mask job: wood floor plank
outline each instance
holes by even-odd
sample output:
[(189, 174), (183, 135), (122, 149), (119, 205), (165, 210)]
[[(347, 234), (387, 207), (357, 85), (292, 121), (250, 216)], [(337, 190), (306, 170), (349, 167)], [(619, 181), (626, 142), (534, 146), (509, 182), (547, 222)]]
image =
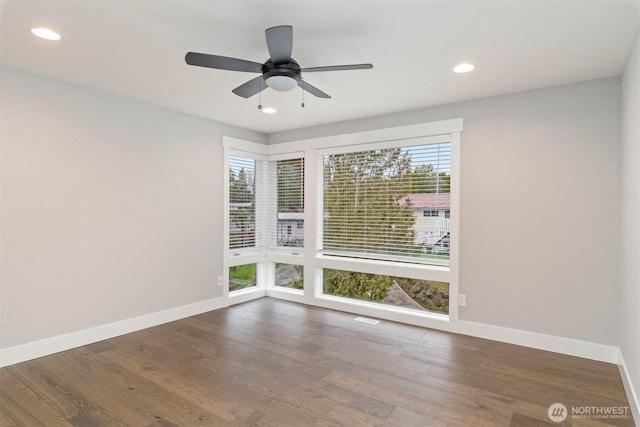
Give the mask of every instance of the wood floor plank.
[(214, 361), (205, 358), (184, 356), (174, 359), (168, 358), (150, 346), (143, 352), (129, 353), (127, 349), (120, 348), (107, 351), (101, 354), (105, 359), (134, 373), (143, 380), (148, 381), (159, 387), (169, 390), (174, 394), (209, 413), (214, 414), (220, 425), (228, 425), (237, 420), (245, 421), (256, 416), (255, 409), (238, 407), (227, 395), (226, 390), (230, 386), (219, 376), (216, 381), (207, 384), (207, 377), (201, 373), (201, 365), (205, 368)]
[(17, 421), (17, 417), (13, 414), (10, 414), (11, 410), (8, 405), (3, 402), (2, 396), (0, 393), (0, 425), (4, 427), (19, 427), (21, 424)]
[(605, 375), (588, 371), (586, 375), (584, 370), (573, 367), (546, 364), (533, 361), (525, 361), (512, 357), (508, 357), (508, 353), (495, 357), (489, 357), (482, 362), (480, 368), (502, 373), (506, 373), (521, 378), (538, 380), (550, 385), (555, 385), (579, 391), (586, 391), (622, 402), (626, 399), (620, 378), (614, 374), (617, 366)]
[(29, 426), (36, 426), (45, 425), (35, 416), (31, 414), (29, 410), (22, 407), (19, 402), (14, 401), (11, 394), (2, 392), (0, 395), (0, 401), (2, 401), (2, 419), (8, 419), (8, 425)]
[(13, 411), (17, 418), (26, 424), (48, 425), (55, 426), (68, 426), (69, 424), (64, 414), (59, 412), (49, 404), (49, 400), (30, 387), (6, 369), (7, 370), (0, 370), (0, 384), (2, 384), (0, 391), (0, 395), (3, 399), (12, 402), (11, 406), (16, 411)]
[[(141, 425), (160, 420), (171, 421), (177, 419), (187, 420), (189, 424), (196, 425), (200, 420), (221, 421), (217, 415), (203, 410), (178, 396), (170, 390), (142, 380), (135, 374), (121, 367), (114, 365), (100, 354), (96, 354), (86, 349), (82, 348), (65, 354), (67, 360), (60, 360), (58, 367), (73, 366), (73, 372), (67, 371), (66, 380), (75, 387), (82, 390), (84, 394), (97, 401), (103, 402), (110, 407), (118, 408), (118, 412), (114, 412), (115, 416), (129, 425)], [(89, 382), (85, 380), (90, 377), (94, 380)]]
[[(130, 353), (127, 348), (107, 351), (103, 355), (116, 363), (127, 367), (143, 377), (161, 386), (172, 389), (174, 393), (230, 421), (248, 423), (250, 419), (256, 422), (257, 414), (261, 423), (265, 413), (261, 410), (276, 411), (283, 407), (269, 404), (269, 396), (264, 396), (265, 391), (261, 388), (253, 389), (245, 383), (246, 372), (238, 361), (231, 359), (223, 359), (216, 363), (212, 360), (194, 358), (190, 363), (166, 362), (161, 349), (148, 346), (144, 352)], [(307, 419), (306, 415), (294, 407), (282, 411), (282, 420), (290, 422)]]
[[(197, 426), (263, 426), (268, 427), (331, 426), (451, 426), (456, 427), (545, 426), (551, 425), (546, 412), (550, 404), (558, 401), (568, 406), (628, 406), (617, 366), (498, 342), (383, 321), (374, 326), (353, 321), (356, 315), (265, 298), (139, 331), (50, 356), (0, 369), (0, 423), (3, 427), (49, 425), (80, 426), (130, 425), (156, 427)], [(565, 425), (598, 427), (635, 425), (632, 419), (571, 419)]]
[(497, 424), (464, 412), (456, 410), (452, 411), (428, 400), (423, 397), (418, 397), (393, 388), (393, 386), (386, 387), (380, 387), (343, 373), (331, 373), (324, 378), (323, 381), (349, 389), (375, 399), (384, 400), (393, 405), (414, 413), (427, 417), (432, 418), (436, 416), (449, 425), (465, 425), (482, 427), (483, 426), (489, 427), (506, 424)]
[(37, 362), (28, 361), (24, 363), (19, 364), (8, 367), (7, 371), (11, 373), (17, 379), (33, 390), (38, 397), (38, 401), (44, 401), (58, 413), (62, 414), (67, 419), (79, 414), (79, 408), (63, 394), (57, 386), (56, 381), (51, 377), (50, 373)]
[(428, 376), (412, 381), (378, 373), (369, 383), (382, 387), (391, 385), (394, 390), (399, 390), (409, 395), (426, 400), (443, 408), (448, 408), (452, 411), (461, 411), (496, 424), (504, 424), (512, 415), (512, 410), (508, 405), (504, 405), (502, 401), (495, 399), (493, 395), (486, 394), (472, 388), (457, 386), (436, 381), (431, 381)]
[[(69, 425), (74, 417), (85, 413), (95, 420), (94, 424), (113, 426), (125, 426), (127, 425), (114, 417), (96, 402), (86, 397), (82, 391), (71, 386), (54, 373), (49, 372), (49, 379), (54, 388), (71, 403), (76, 406), (77, 414), (67, 420), (68, 421), (65, 425)], [(42, 404), (39, 395), (34, 399), (24, 400), (30, 415), (39, 419), (45, 417), (41, 422), (25, 424), (28, 425), (42, 425), (46, 426), (54, 424), (46, 419), (49, 415), (50, 411), (50, 407)], [(58, 357), (64, 357), (64, 352), (33, 361), (25, 362), (26, 363), (42, 365), (42, 369), (46, 369), (45, 364), (55, 361)], [(0, 385), (0, 391), (3, 393), (10, 392), (13, 397), (14, 395), (4, 381)], [(65, 415), (60, 413), (55, 415), (56, 420)], [(16, 406), (20, 406), (19, 402)]]
[(443, 368), (435, 365), (429, 372), (431, 376), (455, 383), (464, 384), (519, 400), (525, 401), (542, 406), (547, 406), (555, 402), (562, 402), (566, 405), (581, 406), (619, 406), (622, 402), (618, 400), (593, 394), (583, 390), (577, 390), (572, 387), (567, 387), (546, 383), (542, 380), (533, 378), (527, 379), (520, 377), (514, 377), (505, 372), (485, 371), (462, 368), (458, 366)]
[(389, 415), (388, 420), (400, 426), (413, 426), (436, 427), (446, 427), (450, 425), (446, 419), (443, 419), (436, 415), (431, 414), (428, 416), (416, 413), (405, 409), (401, 407), (396, 407), (394, 411)]
[(112, 372), (101, 377), (100, 372), (90, 367), (95, 365), (94, 360), (84, 359), (85, 355), (93, 354), (88, 349), (80, 348), (53, 355), (56, 357), (48, 357), (37, 360), (42, 367), (48, 371), (51, 378), (63, 392), (66, 397), (78, 407), (78, 414), (68, 419), (74, 425), (81, 425), (85, 423), (92, 425), (119, 425), (124, 426), (143, 423), (147, 421), (146, 417), (127, 411), (123, 404), (124, 400), (120, 393), (112, 395), (108, 392), (112, 389), (111, 383), (118, 380), (118, 376), (114, 376)]
[(522, 414), (514, 413), (511, 422), (510, 427), (548, 427), (562, 425), (558, 423), (553, 423), (549, 420), (542, 420), (527, 416)]

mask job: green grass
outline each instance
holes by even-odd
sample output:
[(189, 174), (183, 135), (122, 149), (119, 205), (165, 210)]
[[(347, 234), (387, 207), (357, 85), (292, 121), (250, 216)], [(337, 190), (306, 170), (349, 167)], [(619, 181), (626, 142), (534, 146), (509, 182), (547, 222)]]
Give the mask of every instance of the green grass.
[(248, 287), (256, 286), (256, 265), (254, 262), (253, 264), (249, 264), (234, 266), (229, 268), (229, 290), (232, 291)]

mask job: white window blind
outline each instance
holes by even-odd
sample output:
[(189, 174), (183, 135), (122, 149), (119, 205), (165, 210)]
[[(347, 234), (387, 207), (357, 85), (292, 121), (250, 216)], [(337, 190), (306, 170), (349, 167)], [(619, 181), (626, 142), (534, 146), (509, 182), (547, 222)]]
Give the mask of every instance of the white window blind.
[(229, 156), (229, 248), (232, 249), (255, 247), (257, 241), (256, 234), (257, 230), (256, 223), (256, 160), (249, 158), (234, 156)]
[(271, 229), (271, 245), (277, 247), (304, 247), (304, 158), (291, 158), (287, 159), (270, 161), (270, 169), (269, 173), (272, 191), (267, 202), (269, 206)]
[[(323, 212), (322, 253), (350, 257), (393, 260), (448, 265), (450, 233), (449, 218), (445, 218), (445, 211), (450, 209), (451, 146), (449, 142), (426, 145), (390, 148), (325, 155), (321, 158), (323, 174)], [(425, 210), (434, 211), (433, 216), (424, 217)]]

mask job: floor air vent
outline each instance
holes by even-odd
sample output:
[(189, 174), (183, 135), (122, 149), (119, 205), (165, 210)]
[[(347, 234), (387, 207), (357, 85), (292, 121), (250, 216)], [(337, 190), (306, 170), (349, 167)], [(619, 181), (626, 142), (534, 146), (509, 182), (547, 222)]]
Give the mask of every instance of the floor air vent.
[(374, 325), (379, 323), (381, 321), (377, 320), (368, 318), (360, 317), (358, 317), (354, 319), (356, 321), (368, 324), (370, 324)]

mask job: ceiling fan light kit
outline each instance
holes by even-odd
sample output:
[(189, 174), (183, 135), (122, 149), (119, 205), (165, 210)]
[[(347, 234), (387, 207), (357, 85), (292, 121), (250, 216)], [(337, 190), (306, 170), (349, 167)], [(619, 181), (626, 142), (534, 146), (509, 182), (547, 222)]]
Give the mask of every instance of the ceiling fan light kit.
[(298, 81), (292, 77), (286, 76), (272, 76), (267, 78), (266, 79), (266, 84), (271, 88), (277, 91), (283, 92), (290, 91), (298, 85)]
[(331, 98), (330, 96), (302, 79), (302, 72), (340, 71), (347, 70), (369, 69), (373, 68), (373, 64), (359, 64), (302, 68), (291, 56), (293, 39), (292, 26), (285, 25), (268, 28), (265, 32), (267, 45), (270, 57), (264, 64), (241, 59), (193, 52), (188, 52), (185, 57), (185, 61), (189, 65), (225, 70), (258, 73), (262, 75), (248, 81), (232, 90), (235, 94), (244, 98), (248, 98), (259, 93), (268, 87), (281, 92), (289, 91), (297, 87), (319, 98)]

